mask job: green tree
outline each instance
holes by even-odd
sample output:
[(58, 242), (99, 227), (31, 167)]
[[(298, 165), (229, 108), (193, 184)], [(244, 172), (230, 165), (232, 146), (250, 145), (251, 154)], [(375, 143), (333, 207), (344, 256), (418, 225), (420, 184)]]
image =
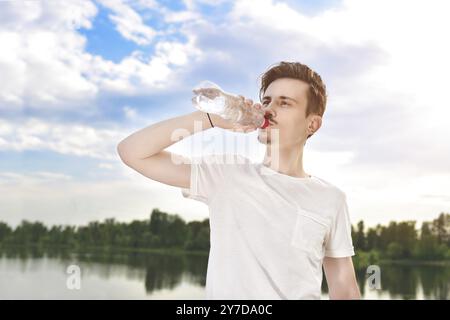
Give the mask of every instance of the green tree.
[(389, 258), (395, 259), (401, 257), (403, 250), (403, 249), (402, 245), (396, 242), (391, 242), (387, 247), (387, 251), (386, 253)]
[(355, 234), (355, 248), (359, 250), (366, 250), (366, 239), (364, 231), (364, 223), (362, 220), (358, 222), (357, 226), (357, 230)]
[(437, 237), (437, 240), (439, 244), (446, 244), (448, 247), (450, 244), (450, 214), (447, 214), (441, 213), (437, 219), (433, 220), (432, 225), (432, 230), (433, 234)]
[(210, 246), (210, 232), (209, 219), (206, 219), (200, 222), (198, 221), (193, 221), (188, 224), (188, 230), (189, 230), (185, 247), (185, 249), (190, 250), (208, 250)]
[(10, 227), (5, 223), (4, 222), (0, 222), (0, 244), (4, 241), (10, 236), (12, 232), (12, 228)]
[(367, 232), (367, 245), (366, 249), (369, 250), (373, 250), (379, 248), (379, 244), (378, 243), (379, 241), (379, 237), (376, 231), (377, 230), (373, 228), (369, 228)]

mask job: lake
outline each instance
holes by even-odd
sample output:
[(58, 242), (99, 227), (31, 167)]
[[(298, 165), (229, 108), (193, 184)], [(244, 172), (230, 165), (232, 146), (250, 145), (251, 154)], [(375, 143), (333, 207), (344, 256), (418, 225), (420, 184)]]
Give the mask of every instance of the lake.
[[(33, 249), (3, 249), (0, 253), (0, 299), (204, 299), (208, 256), (204, 254), (179, 254), (157, 253), (123, 252), (108, 253), (102, 252), (72, 253), (59, 250), (53, 251)], [(381, 289), (369, 287), (366, 270), (357, 270), (357, 276), (363, 299), (450, 299), (450, 266), (405, 265), (393, 263), (380, 265), (381, 275)], [(322, 299), (328, 299), (326, 285), (322, 285)]]

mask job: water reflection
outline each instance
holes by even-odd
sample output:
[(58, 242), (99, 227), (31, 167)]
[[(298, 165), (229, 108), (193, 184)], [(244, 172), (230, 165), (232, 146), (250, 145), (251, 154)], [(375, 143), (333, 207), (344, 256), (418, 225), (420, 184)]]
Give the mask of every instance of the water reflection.
[[(27, 299), (34, 298), (79, 299), (203, 299), (208, 258), (207, 254), (119, 252), (99, 251), (71, 252), (67, 250), (16, 247), (0, 249), (0, 278), (0, 299)], [(385, 264), (381, 266), (381, 290), (371, 289), (368, 284), (366, 270), (357, 270), (358, 283), (364, 299), (448, 299), (450, 295), (450, 266), (426, 266), (399, 264)], [(65, 284), (67, 279), (66, 268), (73, 263), (79, 265), (82, 271), (82, 289), (77, 292), (67, 289)], [(328, 298), (325, 280), (322, 287), (322, 298)]]

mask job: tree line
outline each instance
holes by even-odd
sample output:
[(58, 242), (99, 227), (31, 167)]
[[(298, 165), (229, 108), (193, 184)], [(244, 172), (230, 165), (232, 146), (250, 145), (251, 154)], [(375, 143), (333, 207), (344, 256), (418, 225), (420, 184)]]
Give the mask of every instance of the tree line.
[(363, 221), (359, 221), (355, 227), (352, 226), (352, 238), (354, 243), (355, 249), (364, 252), (371, 252), (375, 254), (380, 255), (384, 258), (393, 259), (420, 259), (431, 260), (450, 259), (450, 214), (441, 213), (437, 218), (429, 222), (423, 222), (420, 228), (416, 230), (416, 221), (390, 222), (386, 227), (379, 224), (374, 227), (366, 229)]
[[(135, 220), (129, 223), (119, 222), (112, 218), (106, 219), (102, 222), (94, 221), (82, 226), (56, 225), (48, 227), (41, 222), (31, 222), (24, 219), (15, 229), (0, 220), (0, 246), (18, 245), (23, 246), (55, 246), (76, 249), (95, 247), (100, 247), (108, 249), (125, 248), (130, 249), (177, 249), (191, 251), (209, 251), (210, 237), (209, 220), (186, 222), (179, 216), (163, 212), (156, 208), (151, 212), (149, 220)], [(450, 214), (441, 213), (437, 218), (432, 221), (422, 223), (421, 228), (417, 230), (415, 221), (391, 222), (386, 226), (379, 225), (366, 229), (363, 221), (359, 221), (351, 230), (354, 247), (358, 254), (371, 260), (382, 258), (389, 259), (411, 259), (434, 260), (450, 259)]]
[(134, 220), (128, 223), (118, 222), (114, 218), (106, 219), (102, 222), (94, 221), (83, 226), (55, 225), (47, 228), (42, 222), (32, 222), (24, 220), (14, 229), (5, 223), (0, 221), (0, 245), (22, 245), (61, 246), (79, 249), (93, 247), (140, 249), (153, 248), (159, 248), (193, 250), (209, 250), (209, 219), (186, 223), (181, 217), (163, 212), (154, 208), (148, 220)]

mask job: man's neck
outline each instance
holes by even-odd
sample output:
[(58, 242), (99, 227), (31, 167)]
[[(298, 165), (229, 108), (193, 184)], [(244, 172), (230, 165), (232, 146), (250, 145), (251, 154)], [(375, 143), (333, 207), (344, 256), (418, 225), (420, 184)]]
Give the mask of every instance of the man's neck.
[(296, 146), (287, 148), (279, 148), (275, 150), (273, 146), (267, 145), (266, 151), (263, 162), (263, 165), (267, 166), (274, 170), (286, 175), (302, 178), (307, 178), (311, 176), (303, 170), (303, 145)]

